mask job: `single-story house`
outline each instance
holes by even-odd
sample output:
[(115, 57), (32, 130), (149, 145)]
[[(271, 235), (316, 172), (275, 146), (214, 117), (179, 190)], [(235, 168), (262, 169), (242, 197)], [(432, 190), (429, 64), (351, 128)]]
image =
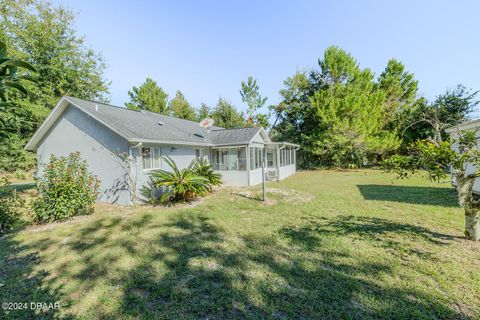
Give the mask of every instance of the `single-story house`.
[(63, 97), (26, 145), (27, 150), (36, 151), (38, 168), (36, 176), (41, 176), (44, 166), (48, 163), (50, 155), (64, 156), (77, 151), (88, 162), (89, 168), (101, 181), (99, 201), (126, 204), (130, 203), (130, 193), (126, 183), (125, 155), (129, 155), (135, 164), (133, 175), (137, 177), (138, 190), (149, 181), (149, 173), (156, 169), (168, 169), (161, 157), (170, 156), (180, 168), (186, 168), (194, 159), (207, 158), (215, 170), (222, 174), (224, 185), (239, 186), (250, 186), (262, 183), (262, 160), (267, 160), (266, 180), (279, 180), (296, 173), (296, 151), (299, 146), (288, 142), (271, 142), (263, 127), (255, 127), (228, 129), (213, 126), (209, 129), (202, 128), (198, 122), (190, 121), (147, 111), (139, 111), (71, 97)]
[[(446, 129), (445, 131), (449, 134), (452, 142), (452, 149), (458, 152), (458, 144), (457, 140), (461, 131), (476, 131), (477, 142), (477, 146), (480, 150), (480, 118), (477, 118)], [(474, 193), (480, 194), (480, 179), (477, 178), (474, 184), (473, 189)], [(468, 164), (466, 170), (466, 174), (474, 173), (475, 168), (472, 164)], [(456, 181), (452, 174), (452, 185), (456, 187)]]

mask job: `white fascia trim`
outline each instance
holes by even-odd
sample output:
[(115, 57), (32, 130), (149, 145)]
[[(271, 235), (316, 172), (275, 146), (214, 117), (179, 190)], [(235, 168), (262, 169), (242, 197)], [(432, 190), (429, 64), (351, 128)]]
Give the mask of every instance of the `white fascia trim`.
[(48, 131), (53, 123), (56, 121), (66, 108), (69, 103), (64, 96), (60, 100), (40, 126), (26, 145), (24, 150), (35, 151), (38, 143)]
[(271, 142), (266, 132), (263, 127), (260, 127), (256, 134), (255, 134), (249, 142), (249, 144), (251, 144), (255, 138), (259, 133), (263, 133), (263, 139), (265, 144), (271, 143)]
[(132, 143), (143, 143), (152, 144), (173, 145), (183, 145), (194, 146), (209, 147), (213, 147), (214, 145), (208, 142), (204, 143), (180, 141), (162, 140), (152, 139), (130, 139), (129, 142)]

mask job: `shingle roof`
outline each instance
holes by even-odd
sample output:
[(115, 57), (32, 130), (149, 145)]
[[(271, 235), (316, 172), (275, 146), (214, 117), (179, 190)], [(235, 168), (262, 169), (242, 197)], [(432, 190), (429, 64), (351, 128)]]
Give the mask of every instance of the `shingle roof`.
[(209, 135), (209, 138), (212, 143), (216, 145), (225, 145), (242, 144), (246, 144), (250, 143), (255, 136), (261, 129), (260, 127), (247, 127), (249, 128), (227, 129), (212, 129)]
[(205, 129), (201, 128), (198, 122), (191, 121), (147, 111), (138, 111), (125, 108), (80, 99), (71, 97), (64, 97), (67, 101), (114, 129), (127, 139), (140, 141), (147, 140), (177, 143), (181, 142), (183, 143), (217, 145), (248, 144), (261, 129), (260, 127), (250, 128), (226, 129), (219, 127), (212, 127), (207, 137)]

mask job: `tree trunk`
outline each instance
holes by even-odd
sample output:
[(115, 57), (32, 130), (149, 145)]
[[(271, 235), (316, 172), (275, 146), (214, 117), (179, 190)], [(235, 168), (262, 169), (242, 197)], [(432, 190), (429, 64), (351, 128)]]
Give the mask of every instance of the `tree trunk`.
[(465, 213), (465, 235), (468, 239), (476, 241), (480, 241), (480, 223), (478, 210), (477, 203), (474, 203), (472, 191), (473, 191), (473, 186), (475, 181), (475, 177), (467, 176), (461, 174), (456, 175), (457, 189), (459, 201), (460, 205), (464, 207)]
[(468, 239), (476, 241), (480, 241), (480, 227), (479, 214), (477, 209), (469, 210), (468, 211), (465, 207), (465, 235)]

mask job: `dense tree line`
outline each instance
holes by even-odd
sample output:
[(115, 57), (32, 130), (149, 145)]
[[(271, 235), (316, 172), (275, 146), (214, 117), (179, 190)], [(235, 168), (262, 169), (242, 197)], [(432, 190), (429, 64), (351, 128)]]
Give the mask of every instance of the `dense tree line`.
[(271, 133), (274, 139), (291, 141), (301, 145), (299, 160), (302, 167), (354, 167), (374, 165), (386, 156), (396, 152), (402, 152), (407, 144), (421, 137), (431, 137), (435, 139), (442, 139), (446, 127), (465, 121), (469, 116), (477, 103), (475, 99), (477, 93), (460, 86), (441, 95), (431, 102), (418, 95), (418, 83), (413, 74), (407, 71), (402, 63), (394, 59), (389, 60), (383, 72), (377, 78), (368, 68), (362, 69), (359, 64), (350, 54), (339, 48), (333, 46), (326, 49), (323, 57), (318, 61), (319, 69), (308, 72), (298, 72), (284, 81), (284, 87), (280, 92), (283, 100), (277, 105), (271, 107), (275, 117), (273, 128)]
[[(124, 106), (133, 109), (143, 109), (195, 121), (213, 117), (216, 126), (228, 128), (259, 126), (269, 128), (272, 140), (285, 140), (300, 144), (299, 163), (300, 167), (351, 167), (374, 165), (387, 156), (396, 153), (404, 153), (408, 144), (419, 139), (430, 138), (436, 141), (446, 140), (445, 128), (464, 121), (469, 118), (477, 103), (477, 93), (460, 85), (430, 101), (419, 95), (419, 83), (400, 61), (393, 59), (389, 60), (384, 70), (377, 76), (368, 68), (362, 68), (352, 55), (337, 47), (328, 47), (319, 61), (317, 69), (296, 73), (284, 81), (284, 88), (280, 89), (281, 103), (269, 107), (270, 113), (263, 113), (268, 99), (261, 95), (257, 79), (251, 77), (240, 83), (240, 93), (246, 112), (240, 112), (228, 99), (220, 98), (214, 107), (202, 104), (196, 109), (179, 89), (172, 98), (150, 77), (128, 92), (129, 100)], [(105, 64), (102, 56), (89, 48), (74, 27), (74, 14), (66, 8), (38, 0), (21, 1), (5, 0), (0, 3), (0, 39), (8, 46), (11, 58), (30, 63), (36, 69), (35, 80), (21, 82), (29, 94), (25, 95), (19, 90), (7, 91), (10, 108), (0, 108), (0, 172), (33, 168), (35, 155), (24, 150), (25, 144), (61, 97), (66, 95), (108, 103), (108, 82), (104, 76)]]
[(0, 128), (2, 139), (0, 146), (0, 171), (10, 171), (18, 169), (30, 169), (34, 164), (34, 155), (23, 149), (27, 141), (63, 95), (67, 95), (101, 101), (107, 101), (108, 83), (103, 76), (105, 65), (102, 57), (86, 46), (82, 37), (78, 36), (73, 26), (74, 14), (61, 6), (54, 6), (49, 3), (35, 0), (27, 1), (4, 0), (0, 4), (0, 40), (6, 43), (9, 55), (13, 58), (28, 62), (36, 68), (35, 82), (23, 82), (25, 87), (29, 94), (23, 97), (21, 92), (10, 90), (7, 94), (12, 106), (0, 112), (0, 117), (10, 125)]

